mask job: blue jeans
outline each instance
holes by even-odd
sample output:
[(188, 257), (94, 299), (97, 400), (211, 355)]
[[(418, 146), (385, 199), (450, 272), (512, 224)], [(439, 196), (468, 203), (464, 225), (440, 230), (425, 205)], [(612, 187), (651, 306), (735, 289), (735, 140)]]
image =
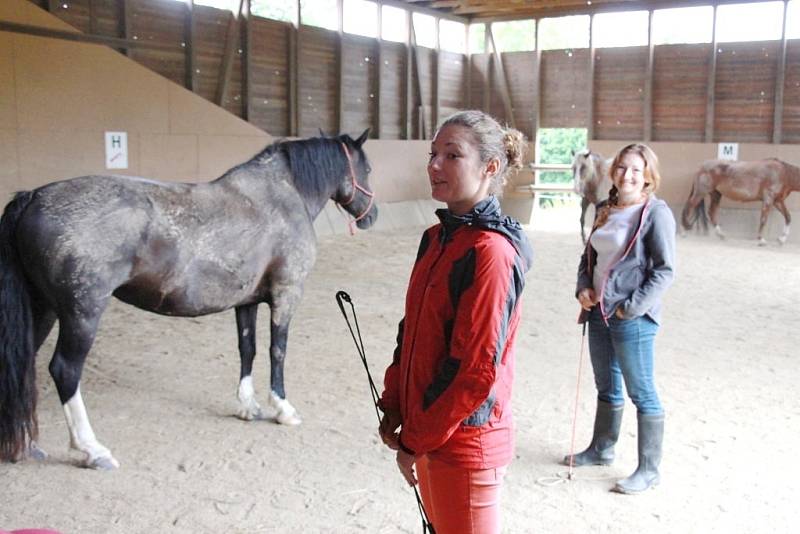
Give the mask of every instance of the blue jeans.
[(624, 404), (623, 383), (638, 412), (643, 415), (659, 415), (664, 412), (655, 388), (653, 372), (654, 362), (654, 339), (659, 326), (646, 315), (623, 321), (614, 316), (608, 318), (608, 326), (603, 320), (599, 306), (595, 306), (589, 316), (589, 346), (595, 381), (599, 399), (614, 405)]

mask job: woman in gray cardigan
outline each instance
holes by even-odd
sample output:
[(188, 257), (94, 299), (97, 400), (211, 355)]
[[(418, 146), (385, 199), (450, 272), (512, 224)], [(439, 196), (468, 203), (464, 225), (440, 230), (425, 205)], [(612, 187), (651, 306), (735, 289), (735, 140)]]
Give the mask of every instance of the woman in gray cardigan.
[(580, 322), (588, 322), (590, 352), (598, 398), (593, 438), (587, 450), (564, 459), (567, 465), (610, 465), (614, 457), (614, 447), (619, 435), (624, 404), (623, 384), (637, 409), (639, 465), (631, 476), (617, 482), (613, 491), (629, 494), (639, 493), (657, 485), (660, 480), (658, 469), (662, 453), (664, 414), (654, 383), (653, 370), (653, 343), (661, 318), (662, 295), (673, 280), (675, 251), (675, 220), (667, 204), (654, 196), (660, 181), (657, 157), (647, 145), (633, 143), (623, 148), (615, 157), (610, 168), (612, 183), (608, 201), (598, 207), (595, 224), (579, 264), (576, 294), (582, 308)]

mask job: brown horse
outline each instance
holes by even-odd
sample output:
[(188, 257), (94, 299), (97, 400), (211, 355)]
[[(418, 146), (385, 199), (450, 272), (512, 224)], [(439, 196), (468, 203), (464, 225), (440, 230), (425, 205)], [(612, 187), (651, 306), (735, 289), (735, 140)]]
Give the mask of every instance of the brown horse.
[(758, 239), (759, 246), (766, 244), (763, 234), (771, 205), (775, 207), (785, 218), (784, 230), (778, 240), (783, 245), (789, 234), (791, 217), (784, 201), (790, 192), (800, 190), (800, 168), (775, 158), (749, 162), (735, 162), (719, 160), (704, 161), (694, 180), (693, 187), (682, 213), (682, 224), (685, 230), (689, 230), (699, 218), (704, 226), (707, 227), (704, 199), (706, 195), (710, 196), (708, 215), (718, 236), (724, 238), (717, 219), (722, 196), (741, 202), (756, 201), (762, 202)]
[(581, 196), (581, 207), (580, 224), (582, 241), (586, 244), (585, 225), (585, 215), (590, 204), (596, 205), (607, 198), (611, 184), (608, 174), (609, 162), (599, 154), (588, 149), (575, 153), (572, 165), (574, 192)]

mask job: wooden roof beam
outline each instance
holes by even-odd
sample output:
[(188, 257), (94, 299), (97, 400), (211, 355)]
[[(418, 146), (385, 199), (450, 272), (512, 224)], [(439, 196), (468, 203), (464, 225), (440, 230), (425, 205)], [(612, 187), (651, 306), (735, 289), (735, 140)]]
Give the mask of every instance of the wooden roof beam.
[(468, 18), (445, 11), (433, 9), (423, 6), (417, 6), (416, 4), (405, 1), (397, 0), (382, 0), (379, 2), (383, 5), (394, 7), (412, 12), (419, 13), (448, 20), (466, 24), (470, 22)]

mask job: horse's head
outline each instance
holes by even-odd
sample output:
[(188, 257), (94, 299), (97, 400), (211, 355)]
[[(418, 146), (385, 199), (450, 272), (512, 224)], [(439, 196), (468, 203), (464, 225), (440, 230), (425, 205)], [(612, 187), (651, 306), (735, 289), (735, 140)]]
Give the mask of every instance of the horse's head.
[(575, 192), (595, 204), (606, 196), (606, 190), (604, 182), (608, 171), (608, 164), (601, 155), (591, 151), (590, 149), (584, 149), (574, 155), (572, 166), (574, 189)]
[(374, 201), (374, 195), (368, 183), (368, 178), (371, 168), (363, 148), (370, 129), (366, 129), (355, 141), (347, 133), (334, 138), (341, 144), (342, 150), (347, 159), (346, 176), (331, 198), (354, 217), (356, 225), (361, 229), (368, 229), (377, 219), (377, 207)]
[(574, 192), (582, 196), (584, 192), (586, 182), (592, 179), (594, 168), (591, 156), (591, 150), (585, 149), (574, 154), (572, 165), (573, 182), (574, 186)]

